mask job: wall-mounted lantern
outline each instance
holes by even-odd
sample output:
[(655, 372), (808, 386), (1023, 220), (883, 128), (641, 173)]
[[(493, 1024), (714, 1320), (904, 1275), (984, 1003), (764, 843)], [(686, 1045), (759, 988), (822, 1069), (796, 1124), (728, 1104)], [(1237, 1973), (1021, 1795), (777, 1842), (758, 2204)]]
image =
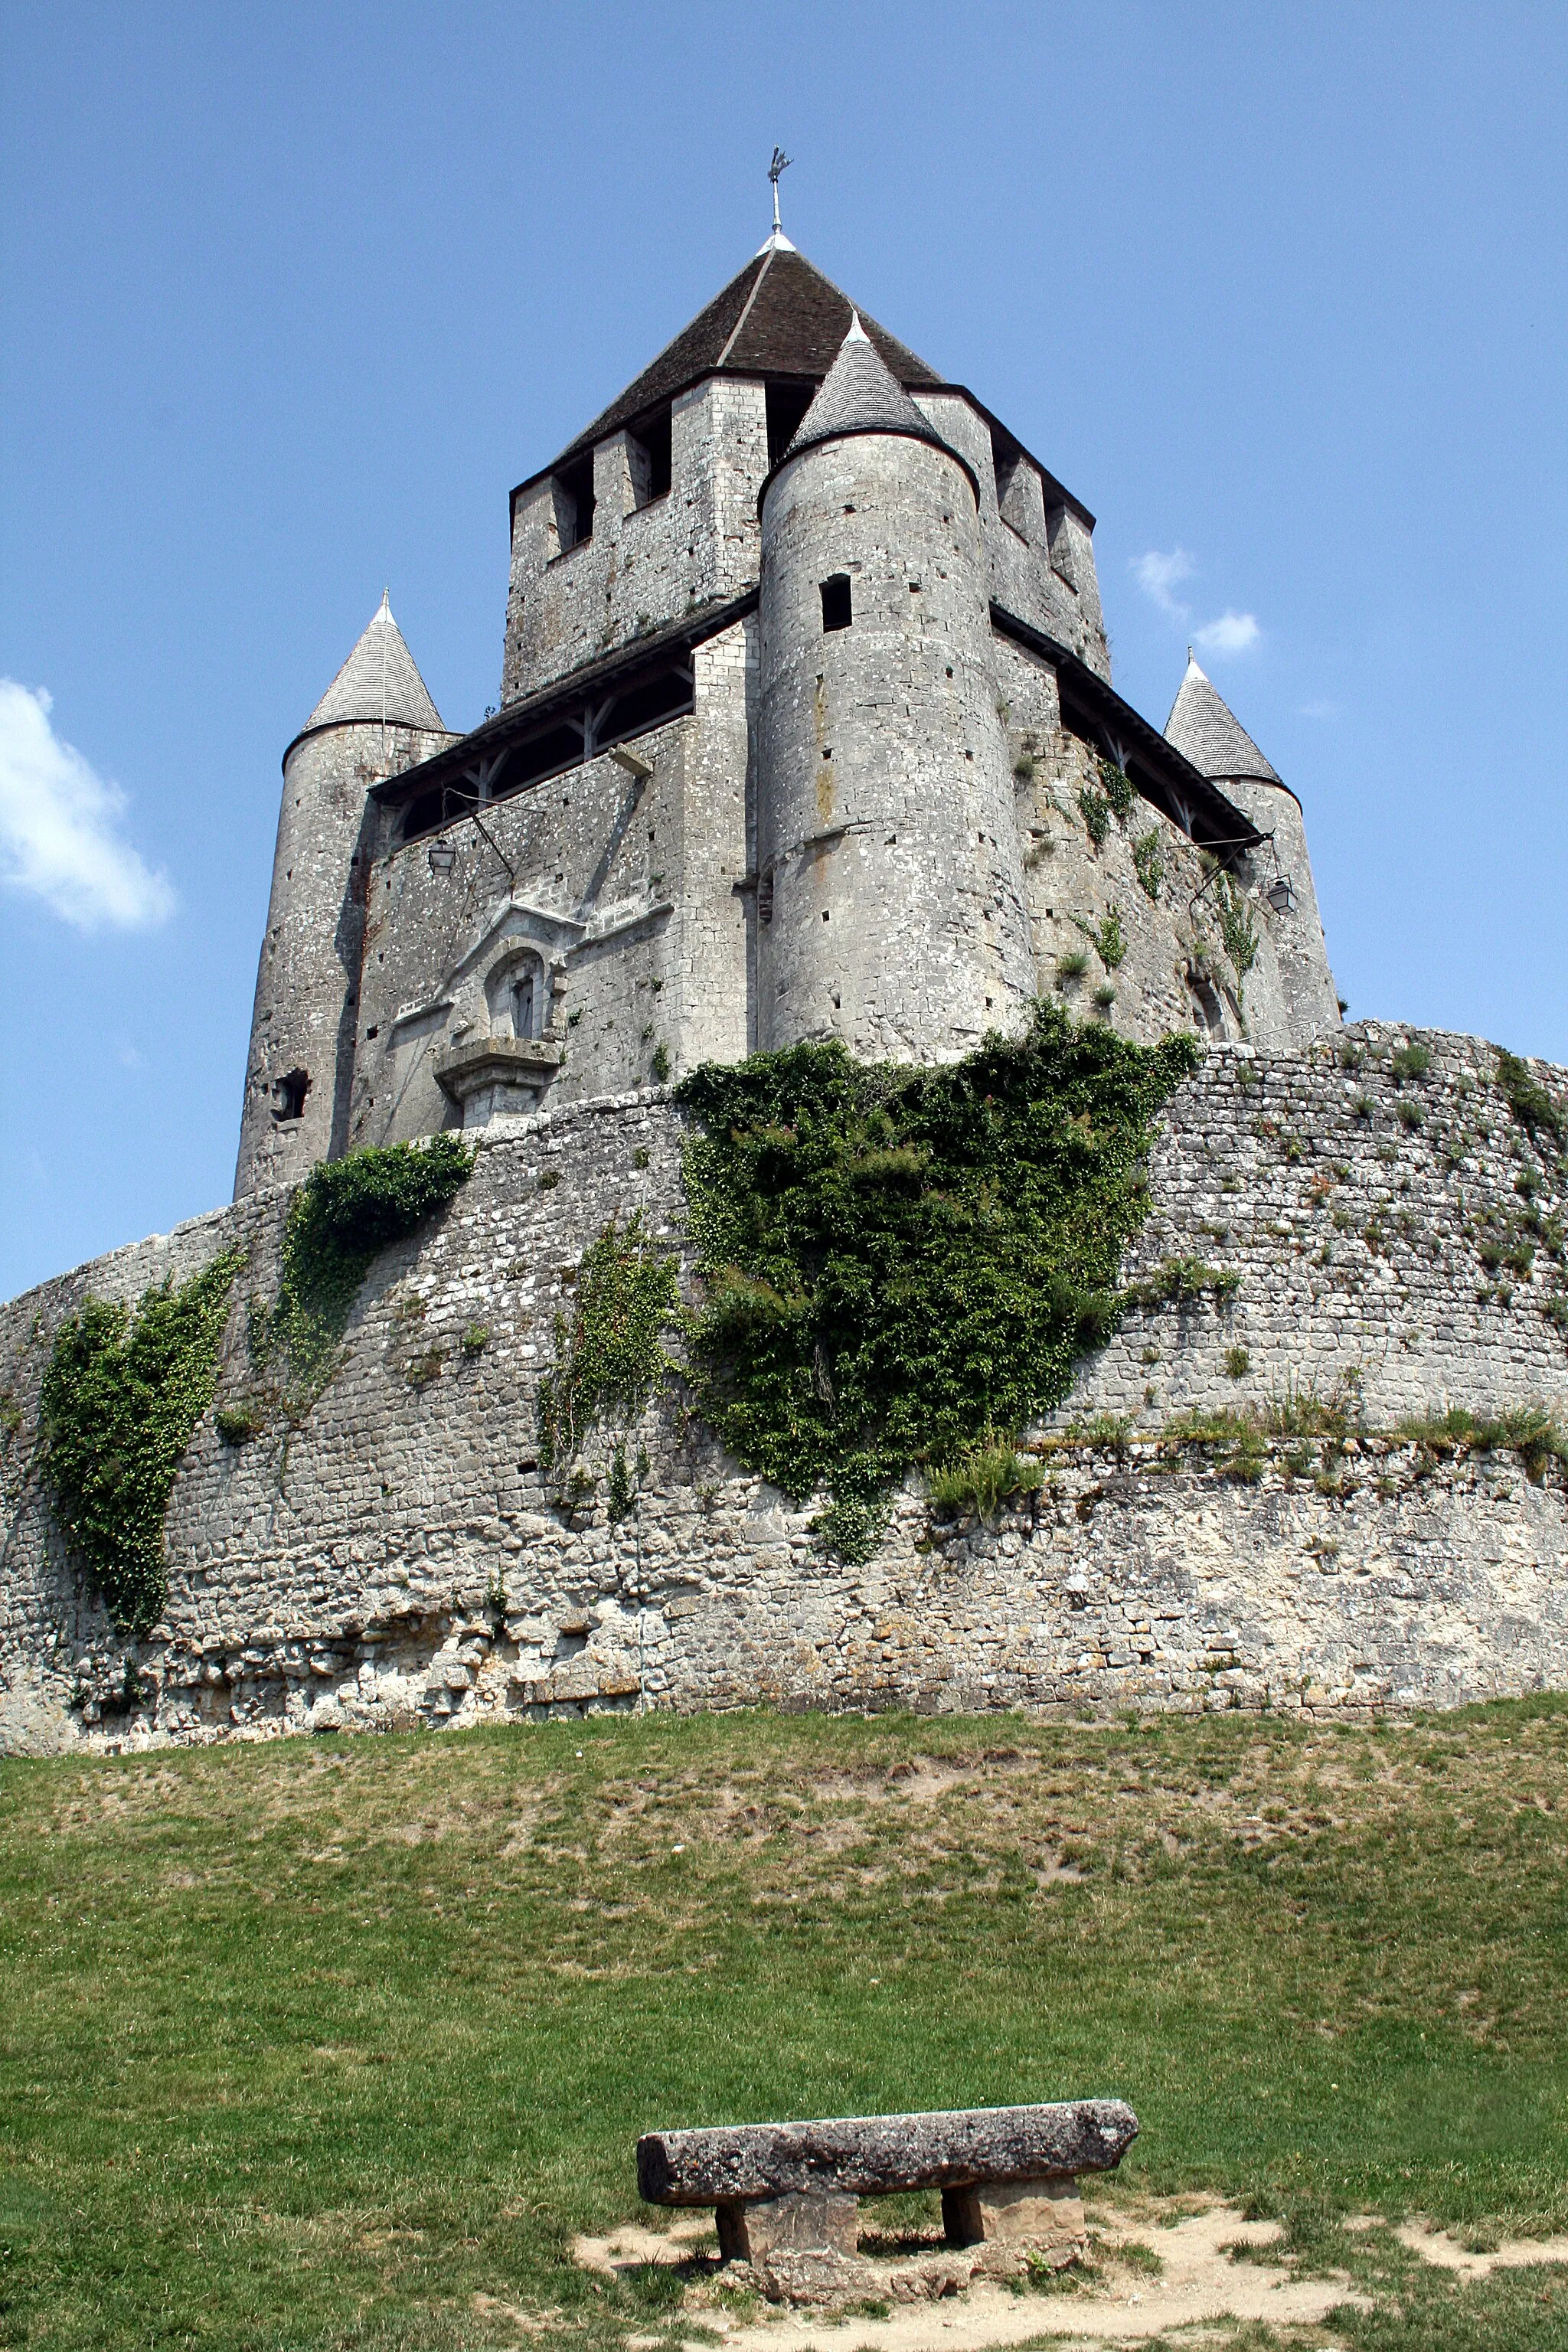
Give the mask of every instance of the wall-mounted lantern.
[(1295, 911), (1296, 903), (1295, 892), (1288, 877), (1279, 876), (1267, 888), (1264, 894), (1268, 903), (1276, 913), (1284, 914)]
[(433, 873), (448, 873), (454, 866), (456, 856), (455, 845), (450, 841), (438, 841), (430, 843), (427, 853), (429, 867)]

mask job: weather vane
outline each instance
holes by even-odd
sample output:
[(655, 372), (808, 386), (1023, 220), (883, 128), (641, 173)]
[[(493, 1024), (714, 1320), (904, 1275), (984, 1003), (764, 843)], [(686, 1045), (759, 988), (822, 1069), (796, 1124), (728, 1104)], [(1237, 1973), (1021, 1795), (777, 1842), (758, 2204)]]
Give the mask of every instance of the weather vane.
[(778, 183), (783, 171), (789, 167), (792, 161), (779, 145), (775, 145), (768, 174), (773, 189), (773, 224), (774, 235), (782, 233), (779, 205)]

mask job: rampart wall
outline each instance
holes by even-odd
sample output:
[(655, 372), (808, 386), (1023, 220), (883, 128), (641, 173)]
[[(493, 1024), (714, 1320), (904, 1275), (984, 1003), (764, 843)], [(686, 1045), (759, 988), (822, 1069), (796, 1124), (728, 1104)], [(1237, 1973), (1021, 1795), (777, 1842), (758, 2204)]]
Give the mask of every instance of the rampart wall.
[[(249, 1250), (226, 1339), (219, 1402), (247, 1387), (245, 1296), (271, 1294), (288, 1192), (279, 1188), (78, 1269), (1, 1309), (0, 1729), (12, 1745), (205, 1738), (646, 1706), (1278, 1706), (1328, 1713), (1457, 1702), (1568, 1681), (1568, 1493), (1560, 1464), (1400, 1437), (1397, 1423), (1454, 1404), (1493, 1414), (1532, 1403), (1568, 1414), (1561, 1162), (1510, 1112), (1480, 1041), (1428, 1034), (1426, 1072), (1399, 1080), (1394, 1057), (1410, 1035), (1365, 1024), (1298, 1058), (1217, 1049), (1173, 1102), (1150, 1162), (1151, 1213), (1128, 1275), (1191, 1258), (1236, 1274), (1234, 1293), (1132, 1309), (1046, 1437), (1047, 1484), (992, 1528), (936, 1518), (912, 1482), (868, 1569), (826, 1562), (802, 1508), (727, 1461), (673, 1391), (647, 1417), (647, 1477), (637, 1511), (611, 1526), (600, 1485), (569, 1507), (552, 1502), (538, 1470), (533, 1400), (579, 1254), (607, 1220), (635, 1212), (681, 1249), (680, 1114), (657, 1089), (560, 1109), (482, 1143), (472, 1178), (439, 1220), (374, 1263), (354, 1309), (341, 1371), (300, 1427), (228, 1445), (206, 1414), (184, 1457), (167, 1515), (168, 1606), (152, 1638), (129, 1654), (66, 1558), (37, 1473), (38, 1387), (58, 1325), (89, 1292), (130, 1301), (168, 1275), (183, 1280), (235, 1241)], [(1279, 1402), (1350, 1399), (1352, 1434), (1335, 1446), (1285, 1434), (1259, 1445), (1241, 1475), (1231, 1448), (1172, 1444), (1173, 1413)]]

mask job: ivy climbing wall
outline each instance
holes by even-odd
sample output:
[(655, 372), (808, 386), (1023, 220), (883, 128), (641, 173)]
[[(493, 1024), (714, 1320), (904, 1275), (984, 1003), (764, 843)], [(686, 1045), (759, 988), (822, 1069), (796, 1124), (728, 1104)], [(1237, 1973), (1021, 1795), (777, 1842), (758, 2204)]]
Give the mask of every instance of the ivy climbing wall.
[[(0, 1740), (22, 1748), (447, 1723), (590, 1708), (710, 1705), (1299, 1706), (1320, 1714), (1458, 1701), (1568, 1680), (1568, 1484), (1556, 1432), (1568, 1418), (1568, 1280), (1563, 1266), (1565, 1073), (1506, 1065), (1481, 1041), (1362, 1025), (1300, 1057), (1213, 1051), (1160, 1115), (1145, 1222), (1124, 1263), (1121, 1322), (1033, 1442), (1039, 1482), (979, 1519), (957, 1502), (937, 1508), (917, 1476), (900, 1490), (868, 1561), (834, 1559), (810, 1525), (822, 1500), (794, 1505), (722, 1453), (680, 1381), (612, 1405), (571, 1466), (541, 1458), (538, 1391), (578, 1323), (584, 1257), (609, 1225), (675, 1257), (690, 1299), (680, 1111), (658, 1089), (577, 1106), (481, 1141), (472, 1174), (444, 1209), (371, 1263), (326, 1387), (286, 1410), (262, 1393), (252, 1336), (278, 1295), (288, 1192), (276, 1190), (79, 1269), (0, 1309)], [(90, 1295), (133, 1307), (153, 1286), (184, 1282), (239, 1249), (214, 1394), (178, 1464), (164, 1524), (164, 1614), (137, 1641), (117, 1629), (62, 1538), (39, 1459), (39, 1396), (59, 1330)]]

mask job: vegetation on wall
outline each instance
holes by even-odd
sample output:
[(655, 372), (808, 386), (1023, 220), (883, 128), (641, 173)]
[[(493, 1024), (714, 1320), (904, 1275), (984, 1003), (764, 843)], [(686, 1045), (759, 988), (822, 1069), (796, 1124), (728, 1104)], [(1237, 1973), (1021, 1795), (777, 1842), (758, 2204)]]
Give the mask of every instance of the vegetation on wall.
[(1070, 919), (1092, 944), (1107, 971), (1116, 971), (1125, 959), (1126, 942), (1121, 928), (1121, 908), (1113, 903), (1108, 906), (1103, 919), (1097, 925), (1075, 914)]
[(1104, 845), (1110, 833), (1110, 807), (1105, 794), (1092, 786), (1085, 784), (1078, 791), (1077, 799), (1091, 843), (1097, 850)]
[(61, 1531), (124, 1635), (143, 1635), (161, 1615), (167, 1587), (163, 1553), (164, 1517), (181, 1457), (213, 1396), (230, 1289), (245, 1258), (238, 1249), (224, 1252), (205, 1270), (176, 1289), (170, 1281), (145, 1293), (133, 1314), (124, 1305), (89, 1297), (58, 1333), (41, 1386), (42, 1468)]
[(1568, 1148), (1568, 1116), (1531, 1073), (1525, 1060), (1507, 1051), (1499, 1048), (1497, 1081), (1514, 1119), (1527, 1129), (1538, 1143), (1543, 1134), (1550, 1137), (1560, 1150)]
[(1242, 1004), (1246, 980), (1256, 961), (1261, 941), (1254, 916), (1244, 889), (1228, 876), (1221, 873), (1215, 882), (1215, 897), (1224, 950), (1237, 978), (1238, 1007)]
[(1164, 861), (1158, 827), (1153, 827), (1134, 840), (1132, 856), (1135, 872), (1141, 887), (1152, 903), (1158, 904), (1164, 876)]
[(1124, 769), (1113, 761), (1102, 757), (1098, 763), (1101, 785), (1105, 798), (1120, 823), (1125, 824), (1131, 812), (1134, 797), (1134, 788)]
[(454, 1133), (442, 1133), (423, 1143), (367, 1149), (317, 1166), (298, 1192), (287, 1213), (279, 1296), (273, 1305), (250, 1301), (249, 1342), (256, 1369), (280, 1372), (282, 1406), (289, 1420), (299, 1421), (321, 1395), (337, 1367), (342, 1334), (363, 1276), (380, 1252), (409, 1233), (453, 1198), (472, 1171), (473, 1155)]
[(857, 1065), (839, 1045), (806, 1045), (692, 1074), (677, 1094), (704, 1129), (686, 1148), (686, 1180), (705, 1294), (687, 1336), (701, 1408), (731, 1452), (798, 1501), (825, 1486), (833, 1496), (819, 1530), (841, 1559), (865, 1559), (883, 1525), (890, 1492), (912, 1466), (948, 1475), (981, 1451), (1009, 1453), (1016, 1432), (1066, 1396), (1080, 1353), (1109, 1337), (1123, 1303), (1114, 1287), (1117, 1266), (1148, 1207), (1142, 1164), (1155, 1112), (1199, 1060), (1195, 1041), (1183, 1035), (1145, 1049), (1042, 1001), (1021, 1042), (994, 1036), (961, 1064), (928, 1071)]
[[(621, 1230), (613, 1216), (584, 1253), (576, 1272), (574, 1312), (554, 1318), (554, 1365), (540, 1384), (536, 1410), (541, 1468), (545, 1477), (562, 1486), (570, 1478), (589, 1431), (601, 1423), (618, 1423), (623, 1433), (613, 1453), (610, 1486), (611, 1517), (624, 1517), (632, 1507), (634, 1490), (625, 1452), (624, 1433), (639, 1417), (672, 1364), (661, 1342), (678, 1307), (676, 1263), (648, 1234), (639, 1209)], [(639, 1480), (648, 1465), (641, 1454), (637, 1465)]]

